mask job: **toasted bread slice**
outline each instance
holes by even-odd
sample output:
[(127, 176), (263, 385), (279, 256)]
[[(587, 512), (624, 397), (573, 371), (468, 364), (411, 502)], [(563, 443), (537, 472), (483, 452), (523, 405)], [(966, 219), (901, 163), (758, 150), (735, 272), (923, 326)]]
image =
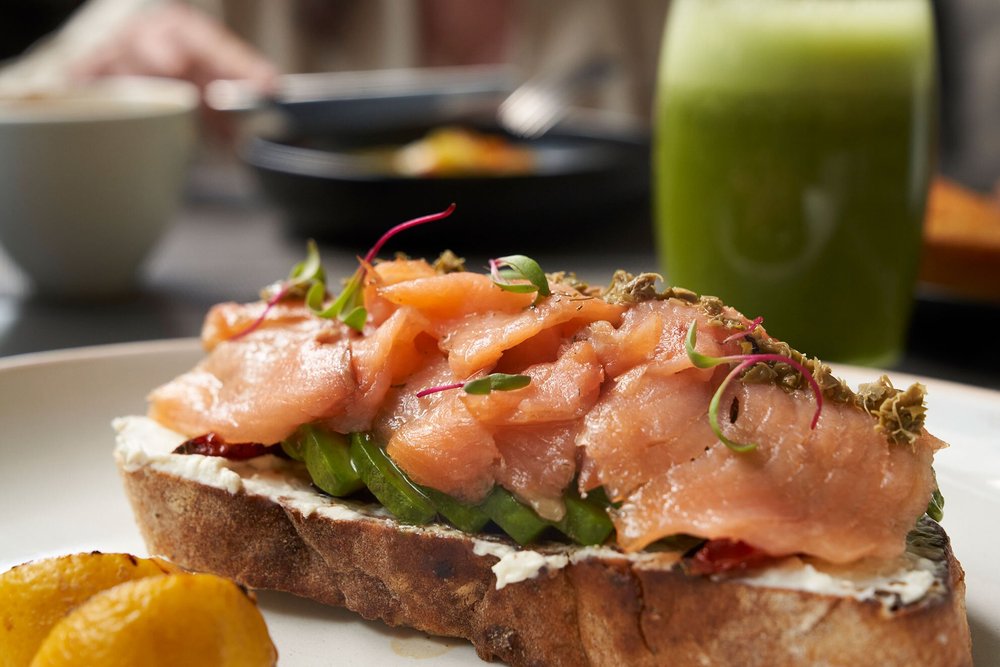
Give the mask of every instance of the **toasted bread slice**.
[(669, 551), (624, 554), (610, 547), (585, 548), (554, 544), (524, 549), (494, 535), (469, 535), (443, 525), (414, 527), (398, 523), (377, 506), (334, 499), (314, 491), (299, 464), (269, 456), (244, 462), (169, 453), (183, 438), (142, 417), (119, 419), (116, 458), (139, 525), (150, 552), (166, 556), (186, 568), (223, 574), (251, 587), (284, 591), (350, 609), (367, 618), (469, 640), (484, 660), (500, 659), (512, 665), (905, 665), (972, 665), (970, 638), (964, 603), (964, 576), (939, 525), (925, 519), (906, 556), (891, 563), (865, 563), (838, 568), (791, 557), (761, 569), (711, 577), (687, 574), (681, 553)]

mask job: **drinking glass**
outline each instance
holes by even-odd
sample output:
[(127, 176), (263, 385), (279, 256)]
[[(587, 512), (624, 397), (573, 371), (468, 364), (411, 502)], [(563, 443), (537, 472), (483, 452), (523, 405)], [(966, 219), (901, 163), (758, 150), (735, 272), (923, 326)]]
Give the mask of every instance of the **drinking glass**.
[(913, 300), (926, 196), (932, 166), (936, 83), (933, 17), (930, 0), (674, 0), (665, 31), (655, 113), (655, 182), (657, 246), (663, 268), (670, 283), (720, 297), (750, 317), (763, 315), (768, 332), (808, 354), (831, 360), (889, 366), (900, 356)]

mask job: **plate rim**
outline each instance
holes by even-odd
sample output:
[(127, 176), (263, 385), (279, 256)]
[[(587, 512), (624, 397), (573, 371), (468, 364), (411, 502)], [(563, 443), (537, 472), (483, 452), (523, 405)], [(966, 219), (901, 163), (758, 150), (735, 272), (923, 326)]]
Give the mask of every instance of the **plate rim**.
[(0, 372), (29, 367), (134, 356), (141, 356), (153, 353), (171, 353), (194, 352), (200, 348), (200, 340), (196, 337), (182, 337), (103, 344), (35, 351), (0, 357)]

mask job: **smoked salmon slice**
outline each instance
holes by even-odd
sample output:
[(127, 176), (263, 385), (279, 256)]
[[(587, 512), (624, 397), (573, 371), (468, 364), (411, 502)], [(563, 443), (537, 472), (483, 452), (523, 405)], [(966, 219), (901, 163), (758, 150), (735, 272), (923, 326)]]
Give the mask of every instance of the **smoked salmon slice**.
[[(634, 552), (677, 533), (738, 541), (771, 555), (808, 554), (836, 563), (901, 554), (906, 534), (923, 512), (934, 489), (932, 458), (942, 443), (921, 429), (908, 442), (895, 442), (877, 429), (879, 421), (823, 370), (825, 386), (836, 383), (813, 429), (818, 397), (794, 383), (768, 380), (767, 372), (728, 381), (712, 416), (708, 408), (738, 358), (780, 345), (756, 322), (710, 298), (700, 298), (683, 291), (598, 293), (557, 277), (548, 278), (549, 296), (505, 290), (489, 276), (465, 271), (442, 272), (423, 260), (400, 259), (363, 266), (361, 288), (367, 319), (355, 329), (314, 316), (301, 300), (217, 306), (207, 317), (202, 336), (208, 355), (196, 368), (153, 392), (150, 398), (150, 416), (191, 437), (213, 432), (229, 441), (272, 443), (285, 438), (303, 423), (318, 422), (338, 432), (365, 431), (376, 434), (395, 463), (414, 481), (470, 503), (481, 501), (497, 483), (552, 521), (562, 518), (566, 492), (603, 489), (616, 505), (610, 510), (619, 549)], [(465, 394), (463, 383), (497, 372), (524, 375), (525, 387), (479, 395)], [(698, 354), (730, 360), (710, 368), (698, 367), (686, 345), (696, 327)], [(754, 445), (751, 451), (733, 451), (720, 437)]]
[(924, 513), (932, 486), (931, 455), (943, 443), (925, 433), (911, 445), (891, 444), (872, 428), (870, 416), (848, 405), (830, 405), (824, 411), (815, 430), (808, 427), (813, 412), (803, 392), (789, 394), (772, 385), (738, 385), (731, 399), (739, 403), (739, 416), (724, 427), (734, 438), (759, 444), (753, 452), (737, 453), (726, 449), (711, 433), (689, 434), (685, 437), (702, 445), (704, 450), (690, 460), (664, 466), (644, 485), (630, 495), (614, 517), (621, 547), (635, 551), (659, 538), (680, 533), (741, 540), (772, 555), (808, 553), (838, 564), (866, 557), (890, 557), (900, 554), (906, 534), (912, 527), (912, 518)]
[(191, 435), (214, 433), (229, 442), (277, 443), (290, 435), (298, 426), (324, 417), (336, 411), (355, 394), (356, 384), (350, 365), (350, 349), (347, 339), (334, 330), (268, 327), (258, 329), (242, 338), (219, 342), (196, 368), (155, 390), (149, 397), (150, 417), (179, 432)]

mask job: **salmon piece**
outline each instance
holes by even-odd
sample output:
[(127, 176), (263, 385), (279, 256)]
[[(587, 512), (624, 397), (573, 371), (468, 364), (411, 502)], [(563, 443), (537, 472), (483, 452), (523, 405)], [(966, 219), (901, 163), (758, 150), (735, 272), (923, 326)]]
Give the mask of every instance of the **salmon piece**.
[(379, 285), (390, 285), (436, 276), (437, 272), (430, 263), (423, 259), (395, 259), (395, 260), (376, 263), (372, 269)]
[(617, 325), (625, 308), (610, 304), (600, 299), (583, 297), (573, 289), (554, 284), (552, 296), (535, 306), (512, 313), (491, 312), (450, 322), (443, 328), (439, 346), (447, 353), (455, 374), (460, 377), (469, 377), (480, 371), (492, 369), (505, 352), (530, 339), (547, 329), (558, 328), (561, 336), (568, 337), (589, 323), (605, 320)]
[[(630, 495), (614, 518), (620, 546), (631, 552), (640, 549), (659, 538), (676, 533), (741, 540), (774, 556), (805, 552), (837, 564), (869, 556), (889, 558), (898, 555), (904, 548), (905, 536), (928, 503), (933, 484), (930, 462), (941, 441), (924, 434), (911, 446), (892, 444), (873, 428), (873, 420), (866, 412), (849, 405), (827, 405), (815, 430), (809, 428), (815, 406), (806, 391), (789, 394), (772, 385), (737, 385), (730, 393), (740, 407), (735, 423), (723, 419), (725, 435), (739, 442), (756, 442), (757, 449), (748, 453), (734, 453), (719, 442), (707, 443), (707, 452), (691, 461), (660, 470), (648, 483)], [(722, 405), (732, 405), (727, 396)]]
[[(737, 343), (723, 343), (734, 331), (713, 324), (703, 310), (680, 300), (645, 301), (632, 307), (623, 315), (621, 327), (615, 329), (605, 322), (596, 322), (588, 328), (586, 334), (612, 383), (596, 406), (586, 416), (578, 441), (586, 454), (581, 476), (581, 491), (603, 486), (613, 500), (620, 501), (659, 472), (698, 454), (716, 439), (708, 423), (707, 406), (726, 370), (695, 369), (686, 352), (685, 342), (692, 318), (698, 323), (697, 351), (712, 356), (722, 356), (737, 352)], [(741, 318), (734, 310), (730, 315), (735, 319)]]
[(557, 358), (565, 342), (559, 327), (543, 330), (531, 338), (505, 351), (495, 366), (494, 371), (509, 374), (520, 374), (526, 369), (537, 364), (554, 362)]
[(612, 500), (623, 501), (654, 477), (675, 466), (702, 454), (705, 448), (718, 442), (708, 423), (707, 408), (713, 394), (712, 371), (692, 369), (677, 373), (662, 375), (651, 372), (649, 364), (635, 368), (619, 377), (584, 419), (577, 442), (585, 454), (580, 486), (583, 492), (602, 485)]
[(527, 387), (511, 391), (496, 391), (486, 395), (463, 395), (462, 399), (470, 413), (480, 422), (494, 426), (539, 424), (577, 419), (583, 416), (596, 402), (601, 389), (604, 375), (592, 345), (586, 340), (568, 345), (565, 351), (556, 362), (538, 364), (523, 370), (524, 374), (532, 379)]
[(419, 278), (383, 286), (378, 289), (378, 296), (398, 306), (407, 306), (418, 310), (427, 317), (439, 322), (462, 318), (470, 314), (487, 312), (518, 313), (529, 307), (535, 299), (535, 295), (505, 291), (494, 284), (489, 276), (465, 271)]
[(497, 391), (485, 396), (463, 395), (462, 400), (475, 419), (491, 428), (501, 460), (495, 480), (530, 505), (544, 518), (559, 520), (566, 513), (562, 497), (575, 476), (577, 456), (576, 434), (580, 427), (580, 418), (594, 406), (600, 393), (604, 375), (592, 345), (586, 340), (567, 345), (562, 355), (554, 362), (534, 365), (522, 371), (532, 379), (528, 386), (514, 391)]
[[(623, 315), (621, 326), (614, 328), (607, 322), (598, 321), (588, 327), (587, 334), (593, 344), (609, 378), (615, 378), (627, 371), (642, 364), (654, 363), (660, 373), (672, 373), (693, 367), (684, 347), (691, 320), (696, 320), (698, 333), (696, 349), (703, 354), (714, 356), (739, 353), (738, 346), (734, 341), (724, 345), (723, 341), (737, 331), (713, 324), (710, 317), (701, 309), (675, 299), (642, 302), (628, 309)], [(727, 316), (750, 323), (737, 312), (730, 309)]]
[(366, 270), (362, 293), (364, 306), (368, 312), (370, 323), (377, 326), (390, 317), (396, 306), (379, 295), (380, 289), (385, 286), (438, 275), (434, 268), (425, 260), (396, 259), (392, 261), (378, 263), (373, 266), (365, 265)]
[(202, 344), (206, 350), (211, 351), (217, 344), (253, 330), (273, 327), (302, 329), (306, 331), (314, 331), (324, 327), (323, 321), (314, 317), (301, 300), (282, 301), (269, 309), (264, 301), (245, 304), (230, 302), (218, 304), (211, 308), (204, 321), (201, 333)]
[(433, 409), (406, 423), (393, 434), (386, 447), (387, 453), (415, 482), (435, 488), (465, 502), (476, 503), (482, 501), (494, 485), (496, 467), (500, 460), (500, 454), (489, 430), (469, 414), (456, 391), (442, 392), (437, 404)]
[(428, 355), (425, 364), (413, 374), (391, 385), (381, 406), (372, 423), (372, 430), (381, 441), (388, 442), (392, 435), (406, 424), (428, 413), (444, 398), (440, 393), (422, 397), (416, 396), (420, 391), (434, 387), (452, 384), (458, 381), (454, 376), (443, 354), (438, 351), (435, 356)]
[[(509, 391), (496, 391), (486, 395), (468, 395), (459, 388), (417, 399), (418, 383), (393, 399), (392, 417), (378, 417), (379, 430), (392, 433), (388, 452), (402, 469), (422, 483), (464, 499), (480, 499), (497, 481), (550, 518), (560, 518), (565, 511), (561, 497), (576, 473), (576, 454), (575, 436), (579, 418), (596, 402), (603, 379), (603, 373), (593, 348), (587, 340), (565, 346), (564, 354), (555, 362), (535, 365), (524, 371), (532, 380), (527, 387)], [(460, 477), (447, 466), (437, 462), (431, 465), (419, 457), (414, 469), (414, 450), (432, 447), (451, 452), (478, 446), (483, 457), (471, 464), (464, 462), (465, 470)], [(418, 380), (426, 388), (454, 382), (450, 368), (442, 358), (432, 376)], [(416, 428), (420, 438), (413, 436), (414, 423), (428, 424)], [(466, 408), (464, 412), (452, 405), (456, 399)], [(422, 444), (428, 438), (433, 440), (432, 446)]]
[(555, 521), (562, 519), (565, 514), (564, 493), (571, 483), (576, 473), (576, 432), (579, 428), (578, 422), (552, 422), (539, 425), (506, 427), (497, 431), (494, 436), (495, 443), (500, 455), (500, 462), (495, 472), (496, 481), (532, 507), (541, 517)]
[(350, 342), (351, 352), (351, 364), (356, 383), (356, 390), (349, 404), (339, 414), (327, 419), (325, 425), (333, 430), (343, 433), (368, 430), (372, 419), (383, 401), (390, 386), (413, 372), (423, 363), (426, 356), (435, 352), (433, 341), (425, 342), (419, 337), (428, 326), (427, 319), (410, 309), (399, 309), (388, 320), (365, 336), (352, 338)]
[(219, 342), (207, 357), (192, 370), (155, 390), (149, 397), (149, 417), (191, 438), (213, 432), (228, 442), (276, 443), (287, 437), (300, 425), (340, 412), (353, 396), (356, 386), (350, 362), (350, 351), (346, 333), (340, 325), (328, 323), (320, 330), (297, 327), (262, 327), (241, 338)]

